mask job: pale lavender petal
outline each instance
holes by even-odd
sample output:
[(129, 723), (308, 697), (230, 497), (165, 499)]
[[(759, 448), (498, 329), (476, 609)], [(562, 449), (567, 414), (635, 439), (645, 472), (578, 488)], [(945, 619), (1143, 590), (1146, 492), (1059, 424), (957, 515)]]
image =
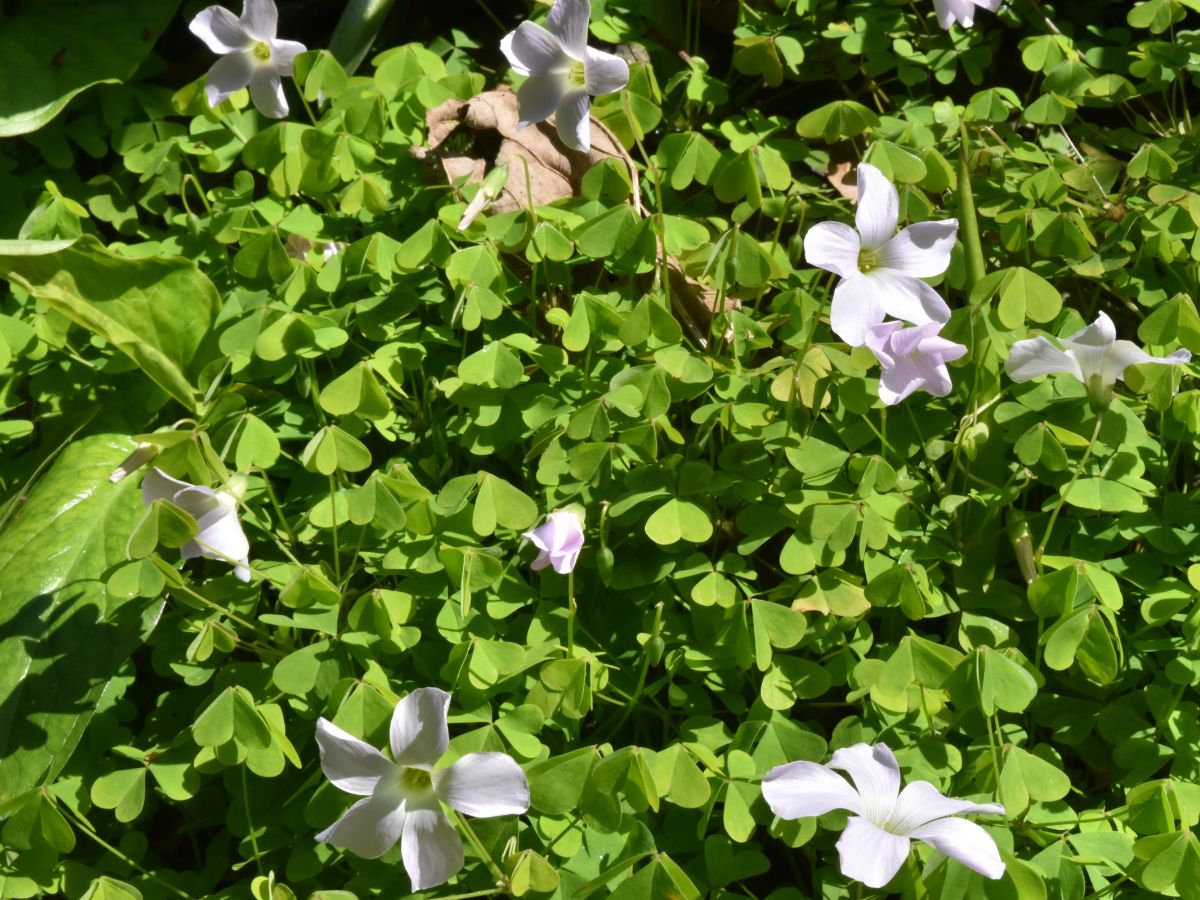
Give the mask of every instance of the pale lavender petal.
[(841, 872), (847, 877), (860, 882), (872, 888), (881, 888), (891, 880), (902, 866), (908, 855), (910, 844), (909, 838), (892, 834), (874, 825), (865, 818), (854, 816), (849, 819), (846, 827), (837, 843)]
[(246, 32), (258, 41), (270, 42), (275, 39), (278, 27), (278, 12), (274, 0), (244, 0), (242, 13), (240, 21)]
[(1185, 349), (1178, 350), (1166, 357), (1159, 357), (1149, 354), (1129, 341), (1116, 340), (1104, 360), (1104, 365), (1101, 373), (1106, 381), (1122, 380), (1126, 368), (1131, 365), (1150, 364), (1159, 364), (1174, 365), (1185, 364), (1191, 360), (1191, 353)]
[(253, 38), (247, 33), (239, 20), (228, 10), (219, 6), (210, 6), (200, 11), (189, 23), (189, 30), (203, 41), (214, 53), (225, 54), (248, 48), (253, 42)]
[(444, 883), (462, 868), (464, 859), (461, 839), (440, 808), (410, 808), (404, 820), (401, 850), (405, 869), (412, 883), (413, 890), (418, 891)]
[(869, 329), (863, 342), (873, 353), (884, 368), (889, 368), (895, 364), (895, 356), (892, 347), (892, 337), (897, 330), (904, 328), (903, 323), (896, 321), (886, 321)]
[(507, 754), (495, 752), (468, 753), (446, 769), (436, 770), (432, 773), (434, 790), (441, 801), (464, 814), (482, 818), (510, 815), (521, 815), (528, 811), (530, 803), (529, 785), (526, 776), (515, 760)]
[(545, 29), (535, 23), (524, 21), (501, 42), (501, 47), (513, 68), (522, 74), (535, 75), (565, 74), (570, 64), (571, 60), (556, 37)]
[(271, 42), (270, 48), (271, 52), (270, 62), (275, 71), (282, 76), (292, 76), (295, 57), (307, 50), (306, 46), (299, 42), (287, 40), (276, 40)]
[(518, 89), (519, 120), (518, 128), (546, 120), (556, 110), (563, 99), (566, 89), (563, 78), (559, 75), (531, 75)]
[(849, 278), (859, 273), (859, 257), (861, 245), (858, 233), (846, 224), (831, 222), (823, 222), (813, 226), (804, 237), (804, 253), (806, 261), (811, 265), (824, 270), (832, 272), (844, 278)]
[(361, 796), (371, 796), (381, 778), (391, 773), (396, 767), (375, 748), (356, 738), (321, 716), (316, 725), (316, 738), (320, 753), (321, 767), (327, 779), (342, 791)]
[(627, 62), (619, 56), (587, 47), (585, 58), (585, 89), (591, 96), (599, 96), (619, 91), (629, 82), (629, 68)]
[(1004, 875), (1005, 867), (995, 842), (986, 831), (976, 823), (956, 818), (943, 818), (923, 825), (913, 831), (911, 836), (932, 846), (940, 852), (990, 879), (1000, 879)]
[(889, 825), (892, 830), (899, 834), (913, 834), (917, 828), (935, 820), (964, 813), (995, 814), (1004, 814), (1004, 807), (996, 803), (979, 804), (974, 802), (945, 796), (931, 783), (924, 781), (914, 781), (906, 786), (899, 795)]
[(257, 62), (250, 51), (239, 51), (223, 56), (207, 72), (205, 90), (210, 106), (214, 108), (234, 93), (248, 85), (257, 67)]
[(549, 30), (560, 40), (563, 47), (574, 59), (583, 61), (585, 56), (591, 11), (589, 0), (556, 0), (546, 20)]
[(256, 69), (251, 76), (249, 87), (252, 101), (259, 112), (266, 116), (274, 118), (285, 118), (289, 112), (280, 75), (271, 65), (264, 65)]
[(513, 42), (516, 35), (516, 30), (508, 33), (501, 39), (500, 46), (502, 52), (508, 60), (511, 67), (519, 74), (527, 77), (531, 73), (516, 56), (513, 46)]
[(390, 726), (390, 745), (397, 765), (431, 770), (445, 752), (449, 741), (446, 717), (451, 695), (441, 689), (430, 687), (415, 690), (401, 699), (394, 710)]
[(918, 278), (897, 274), (881, 269), (876, 269), (861, 276), (870, 283), (868, 288), (877, 294), (877, 301), (887, 315), (918, 325), (931, 322), (944, 323), (950, 318), (950, 308), (934, 288)]
[(585, 153), (590, 152), (590, 97), (585, 90), (580, 89), (567, 94), (556, 109), (556, 127), (560, 138), (565, 145)]
[(898, 223), (899, 197), (895, 187), (878, 168), (868, 163), (860, 163), (857, 168), (857, 179), (856, 224), (863, 246), (870, 248), (882, 248), (893, 236)]
[(398, 805), (388, 792), (382, 792), (353, 804), (342, 817), (316, 836), (316, 841), (347, 849), (363, 858), (376, 858), (382, 855), (394, 845), (405, 829), (406, 814), (403, 804)]
[(166, 500), (171, 501), (179, 491), (193, 487), (190, 483), (173, 478), (157, 467), (154, 467), (147, 471), (142, 483), (143, 500), (148, 504), (156, 500)]
[(968, 349), (965, 345), (937, 336), (922, 339), (921, 346), (921, 352), (940, 358), (942, 362), (952, 362), (966, 355)]
[(879, 295), (872, 282), (864, 276), (855, 274), (840, 281), (835, 289), (831, 303), (830, 318), (831, 327), (835, 334), (852, 346), (862, 346), (870, 329), (883, 322), (886, 312)]
[(828, 766), (850, 773), (861, 799), (861, 814), (873, 822), (883, 823), (890, 817), (899, 793), (900, 773), (898, 764), (892, 751), (881, 742), (873, 746), (862, 743), (835, 751)]
[(898, 358), (892, 366), (882, 368), (878, 393), (881, 400), (887, 405), (896, 405), (920, 388), (924, 386), (927, 380), (925, 374), (913, 360), (906, 358)]
[(856, 813), (862, 813), (859, 795), (844, 778), (825, 766), (806, 761), (798, 761), (774, 767), (764, 776), (761, 787), (763, 797), (774, 814), (784, 819), (823, 815), (835, 809), (844, 809)]
[(1041, 375), (1060, 372), (1072, 374), (1081, 381), (1085, 380), (1079, 364), (1072, 355), (1056, 347), (1044, 335), (1036, 338), (1018, 341), (1013, 344), (1005, 363), (1005, 369), (1011, 380), (1018, 382), (1024, 382)]
[(1110, 317), (1102, 311), (1093, 323), (1064, 339), (1064, 344), (1088, 346), (1102, 348), (1110, 346), (1116, 338), (1116, 331), (1115, 326)]
[(880, 252), (879, 266), (898, 273), (921, 278), (941, 275), (949, 266), (951, 251), (955, 243), (958, 224), (955, 219), (916, 223), (905, 228), (888, 241)]
[[(237, 504), (228, 494), (218, 495), (218, 507), (205, 515), (197, 518), (198, 532), (193, 540), (202, 550), (206, 557), (234, 563), (240, 562), (244, 568), (248, 560), (249, 544), (236, 513), (236, 506), (230, 507), (230, 503)], [(248, 580), (248, 573), (242, 580)], [(243, 577), (239, 571), (238, 578)]]

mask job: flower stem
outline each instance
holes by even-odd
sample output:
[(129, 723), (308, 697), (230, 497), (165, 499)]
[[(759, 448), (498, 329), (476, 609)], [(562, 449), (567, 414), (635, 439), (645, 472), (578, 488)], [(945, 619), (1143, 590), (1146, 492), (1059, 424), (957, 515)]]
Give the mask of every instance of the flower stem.
[(1105, 413), (1101, 410), (1097, 415), (1092, 435), (1081, 459), (1070, 481), (1060, 493), (1058, 501), (1053, 509), (1043, 537), (1034, 554), (1034, 561), (1040, 573), (1042, 555), (1051, 535), (1055, 523), (1068, 495), (1085, 468), (1089, 460), (1101, 429)]
[(567, 658), (574, 658), (574, 627), (577, 608), (574, 587), (574, 577), (573, 570), (568, 572), (568, 611), (567, 634), (567, 648), (566, 652)]
[(985, 264), (974, 200), (970, 182), (969, 141), (965, 123), (960, 120), (959, 126), (960, 136), (960, 148), (958, 182), (959, 213), (964, 247), (966, 251), (967, 281), (964, 292), (969, 296), (975, 285), (985, 276)]
[(466, 818), (460, 812), (455, 811), (456, 819), (472, 844), (496, 879), (498, 885), (502, 890), (506, 890), (508, 885), (508, 878), (493, 858), (481, 841)]

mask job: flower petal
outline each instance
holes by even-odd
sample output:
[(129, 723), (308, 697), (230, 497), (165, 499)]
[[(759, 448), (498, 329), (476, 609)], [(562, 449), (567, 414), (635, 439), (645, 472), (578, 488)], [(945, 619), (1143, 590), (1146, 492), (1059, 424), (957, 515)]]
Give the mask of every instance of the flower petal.
[(288, 113), (288, 105), (286, 100), (280, 75), (273, 66), (265, 65), (259, 67), (252, 73), (249, 84), (251, 100), (260, 113), (271, 118), (285, 118)]
[(891, 750), (881, 742), (873, 746), (862, 743), (835, 751), (828, 766), (850, 773), (861, 800), (861, 814), (873, 822), (882, 824), (890, 817), (899, 793), (900, 773), (898, 764)]
[(173, 478), (157, 467), (154, 467), (147, 471), (142, 483), (142, 490), (144, 501), (149, 504), (156, 500), (164, 500), (173, 501), (174, 496), (179, 492), (187, 488), (196, 487), (189, 483)]
[(995, 842), (982, 827), (971, 821), (955, 818), (942, 818), (926, 824), (912, 832), (912, 837), (923, 841), (942, 853), (990, 879), (999, 879), (1004, 875), (1005, 867)]
[(525, 21), (502, 40), (501, 47), (513, 68), (520, 73), (535, 76), (539, 75), (564, 74), (569, 66), (570, 60), (558, 38), (536, 23)]
[(941, 275), (949, 266), (951, 250), (955, 243), (958, 224), (956, 219), (916, 223), (906, 227), (888, 241), (881, 250), (879, 266), (902, 274), (921, 278)]
[(522, 814), (528, 811), (530, 803), (529, 785), (526, 776), (515, 760), (506, 753), (492, 752), (468, 753), (446, 769), (436, 770), (432, 773), (434, 789), (440, 800), (459, 812), (476, 817), (490, 817)]
[(531, 75), (518, 89), (519, 118), (518, 129), (529, 124), (544, 121), (557, 109), (565, 94), (564, 79), (558, 75)]
[(462, 868), (464, 859), (461, 839), (440, 808), (414, 808), (409, 810), (404, 820), (401, 848), (404, 866), (412, 883), (413, 890), (417, 891), (442, 884)]
[(907, 857), (910, 847), (910, 839), (886, 832), (858, 815), (849, 819), (846, 827), (837, 843), (842, 874), (873, 888), (881, 888), (889, 882), (899, 870)]
[(238, 51), (224, 56), (211, 67), (206, 76), (205, 92), (210, 105), (214, 108), (234, 93), (248, 85), (256, 69), (256, 61), (249, 51)]
[(390, 744), (394, 760), (398, 765), (429, 770), (435, 765), (446, 750), (449, 741), (446, 717), (451, 695), (441, 689), (430, 687), (415, 690), (401, 699), (394, 710), (390, 726)]
[(278, 12), (274, 0), (243, 0), (243, 9), (240, 21), (247, 34), (259, 41), (270, 42), (275, 39), (278, 27)]
[(931, 783), (924, 781), (914, 781), (906, 786), (900, 793), (890, 820), (891, 829), (900, 834), (910, 834), (926, 823), (949, 816), (966, 813), (1004, 814), (1004, 806), (995, 803), (981, 804), (945, 796)]
[(856, 274), (841, 280), (835, 289), (830, 309), (830, 323), (835, 334), (852, 346), (864, 345), (869, 329), (883, 322), (886, 312), (870, 279)]
[(384, 792), (356, 802), (334, 823), (316, 836), (316, 840), (349, 850), (363, 858), (376, 858), (382, 855), (396, 843), (405, 829), (406, 814), (403, 804), (397, 805), (394, 798)]
[(247, 34), (240, 21), (228, 10), (219, 6), (210, 6), (200, 11), (189, 23), (189, 30), (203, 41), (214, 53), (225, 54), (248, 48), (253, 42), (253, 38)]
[(887, 314), (911, 323), (919, 325), (931, 322), (944, 323), (950, 318), (950, 309), (935, 289), (920, 279), (879, 269), (864, 275), (878, 294), (878, 300)]
[(565, 145), (585, 153), (590, 152), (590, 97), (585, 90), (580, 89), (567, 94), (556, 109), (556, 127), (560, 138)]
[(895, 321), (886, 321), (869, 329), (865, 337), (864, 343), (873, 353), (882, 366), (886, 369), (895, 365), (895, 351), (892, 346), (892, 337), (897, 330), (905, 328), (902, 322)]
[(894, 236), (898, 221), (899, 198), (895, 187), (878, 168), (868, 163), (860, 163), (857, 168), (857, 179), (856, 224), (863, 246), (874, 248), (882, 247)]
[(565, 51), (575, 59), (582, 61), (585, 56), (591, 11), (589, 0), (556, 0), (546, 20), (549, 30), (560, 40)]
[(599, 96), (619, 91), (629, 82), (629, 67), (625, 60), (616, 55), (586, 47), (585, 60), (585, 89), (591, 96)]
[(834, 273), (844, 278), (849, 278), (859, 273), (859, 256), (861, 245), (858, 233), (848, 225), (832, 222), (823, 222), (813, 226), (804, 237), (804, 255), (807, 262), (811, 265)]
[(883, 368), (881, 372), (878, 393), (881, 400), (888, 406), (896, 405), (916, 391), (926, 385), (927, 378), (912, 359), (901, 357), (892, 366)]
[(806, 761), (797, 761), (772, 768), (763, 778), (761, 789), (763, 797), (774, 814), (784, 819), (823, 815), (835, 809), (844, 809), (856, 813), (862, 812), (859, 795), (846, 780), (826, 766)]
[(327, 779), (342, 791), (361, 796), (368, 796), (373, 793), (381, 777), (391, 773), (395, 766), (375, 748), (353, 736), (321, 716), (316, 725), (316, 738), (320, 753), (321, 767)]
[(224, 506), (219, 506), (216, 510), (198, 519), (199, 529), (193, 540), (201, 549), (205, 556), (227, 562), (247, 564), (249, 550), (249, 544), (235, 512)]
[(1014, 343), (1005, 362), (1005, 369), (1010, 379), (1016, 382), (1024, 382), (1041, 375), (1060, 372), (1070, 373), (1081, 381), (1085, 380), (1078, 361), (1070, 354), (1056, 347), (1044, 335), (1033, 339), (1025, 339)]
[(1161, 364), (1174, 365), (1185, 364), (1191, 360), (1191, 353), (1185, 349), (1178, 350), (1166, 357), (1159, 357), (1149, 354), (1130, 341), (1116, 340), (1105, 358), (1101, 374), (1106, 381), (1122, 380), (1126, 368), (1131, 365), (1150, 364)]
[(1063, 339), (1063, 343), (1069, 347), (1073, 345), (1080, 345), (1094, 347), (1108, 347), (1116, 340), (1116, 331), (1115, 326), (1110, 317), (1102, 311), (1093, 323)]
[(275, 40), (270, 43), (271, 54), (269, 63), (280, 76), (292, 76), (295, 57), (307, 50), (306, 46), (299, 42), (287, 40)]

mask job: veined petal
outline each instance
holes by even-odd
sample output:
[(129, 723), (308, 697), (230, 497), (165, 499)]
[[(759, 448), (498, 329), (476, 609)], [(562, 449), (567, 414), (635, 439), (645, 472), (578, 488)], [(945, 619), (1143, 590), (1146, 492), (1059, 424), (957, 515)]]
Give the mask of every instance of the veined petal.
[(835, 289), (831, 304), (830, 317), (831, 326), (835, 334), (852, 346), (860, 346), (864, 344), (868, 330), (884, 321), (886, 312), (878, 294), (870, 280), (864, 276), (855, 274), (840, 281)]
[(1005, 369), (1011, 380), (1018, 382), (1024, 382), (1040, 375), (1059, 372), (1070, 373), (1081, 381), (1085, 380), (1079, 364), (1074, 356), (1056, 347), (1044, 335), (1033, 339), (1025, 339), (1014, 343), (1005, 362)]
[(973, 0), (933, 0), (940, 26), (948, 30), (956, 21), (966, 28), (971, 27), (973, 23), (974, 5)]
[(249, 544), (235, 512), (222, 508), (199, 520), (200, 528), (194, 539), (208, 557), (229, 562), (240, 562), (244, 564), (248, 558)]
[(920, 279), (882, 269), (876, 269), (862, 276), (877, 294), (879, 304), (888, 315), (918, 325), (934, 322), (941, 323), (948, 321), (950, 314), (949, 307), (935, 289)]
[(625, 87), (629, 79), (629, 68), (627, 62), (619, 56), (585, 46), (585, 89), (591, 96), (599, 96), (615, 92)]
[(1071, 347), (1078, 345), (1102, 348), (1110, 345), (1116, 340), (1116, 331), (1115, 326), (1110, 317), (1102, 311), (1093, 323), (1078, 331), (1063, 340), (1064, 345)]
[(274, 0), (243, 0), (243, 9), (240, 21), (244, 29), (250, 36), (259, 41), (270, 42), (275, 39), (278, 27), (278, 12)]
[(265, 116), (276, 118), (285, 118), (289, 112), (280, 75), (272, 65), (260, 66), (252, 73), (249, 84), (250, 95), (256, 109)]
[(804, 253), (806, 261), (811, 265), (836, 274), (844, 278), (849, 278), (859, 273), (859, 257), (861, 245), (858, 233), (848, 225), (834, 222), (823, 222), (812, 226), (804, 237)]
[(924, 824), (913, 832), (911, 836), (932, 846), (940, 852), (990, 879), (999, 879), (1004, 875), (1005, 867), (995, 842), (981, 826), (967, 820), (955, 818), (944, 818)]
[(556, 74), (549, 75), (530, 75), (518, 90), (519, 119), (518, 128), (523, 127), (529, 124), (544, 121), (557, 109), (565, 94), (566, 88), (563, 77)]
[(919, 367), (912, 359), (902, 357), (897, 359), (893, 366), (882, 368), (878, 392), (880, 399), (887, 405), (897, 405), (917, 390), (925, 386), (927, 379)]
[(556, 110), (556, 127), (560, 138), (567, 146), (585, 153), (590, 152), (590, 97), (585, 90), (581, 89), (569, 93), (563, 98)]
[(154, 467), (147, 471), (142, 483), (142, 490), (144, 501), (149, 504), (156, 500), (164, 500), (173, 501), (174, 496), (180, 491), (194, 486), (189, 483), (173, 478), (157, 467)]
[(376, 858), (382, 855), (400, 839), (407, 815), (402, 804), (398, 805), (386, 791), (356, 802), (334, 823), (316, 836), (316, 840), (346, 849), (364, 858)]
[(245, 30), (241, 22), (228, 9), (213, 5), (202, 10), (189, 22), (189, 30), (198, 37), (215, 53), (225, 54), (248, 48), (253, 43), (253, 39)]
[(895, 364), (895, 352), (892, 347), (892, 338), (896, 331), (904, 328), (903, 323), (896, 321), (886, 321), (871, 328), (867, 333), (864, 343), (873, 353), (884, 368), (889, 368)]
[(206, 524), (211, 524), (213, 514), (223, 515), (224, 508), (217, 497), (217, 492), (205, 486), (187, 484), (169, 498), (172, 503), (197, 520), (200, 529), (204, 528)]
[(933, 784), (925, 781), (913, 781), (902, 790), (897, 800), (894, 811), (889, 821), (889, 827), (896, 833), (911, 834), (925, 824), (945, 817), (966, 813), (1004, 814), (1004, 806), (994, 803), (980, 804), (943, 795)]
[(949, 265), (951, 250), (955, 243), (958, 224), (956, 218), (912, 224), (905, 228), (889, 240), (880, 251), (879, 267), (919, 278), (936, 276), (945, 272)]
[(444, 883), (463, 867), (464, 859), (461, 839), (440, 808), (413, 808), (408, 811), (404, 819), (401, 849), (405, 869), (412, 883), (413, 890), (418, 891)]
[(856, 226), (861, 237), (862, 245), (871, 248), (881, 248), (894, 236), (898, 221), (899, 197), (895, 187), (878, 168), (868, 163), (860, 163), (857, 168)]
[(828, 766), (849, 772), (860, 797), (862, 816), (881, 825), (890, 817), (899, 793), (900, 773), (898, 764), (891, 750), (881, 742), (873, 746), (861, 743), (835, 751)]
[(345, 792), (367, 797), (373, 793), (380, 779), (392, 772), (395, 766), (375, 748), (353, 736), (321, 716), (316, 725), (316, 738), (320, 752), (321, 768), (329, 781)]
[(1131, 365), (1148, 364), (1158, 364), (1177, 365), (1189, 362), (1192, 354), (1186, 349), (1178, 350), (1166, 357), (1158, 357), (1147, 353), (1132, 342), (1124, 340), (1116, 340), (1105, 358), (1101, 374), (1106, 381), (1122, 380), (1126, 368)]
[(449, 742), (446, 716), (451, 696), (441, 689), (430, 687), (415, 690), (401, 699), (394, 710), (390, 726), (390, 744), (395, 762), (401, 766), (431, 770), (445, 752)]
[(276, 73), (282, 76), (291, 76), (293, 72), (293, 64), (296, 56), (306, 51), (306, 46), (299, 42), (287, 40), (275, 40), (270, 43), (271, 56), (270, 63)]
[(548, 28), (560, 40), (565, 51), (575, 59), (582, 61), (585, 57), (591, 12), (589, 0), (556, 0), (546, 20)]
[(835, 809), (842, 809), (861, 814), (861, 805), (858, 793), (844, 778), (825, 766), (806, 761), (798, 761), (774, 767), (764, 777), (761, 786), (763, 797), (774, 814), (784, 819), (823, 815)]
[(238, 51), (224, 56), (211, 67), (206, 76), (205, 92), (210, 105), (214, 108), (234, 93), (248, 85), (256, 69), (256, 61), (250, 51)]
[(520, 815), (528, 811), (530, 803), (529, 785), (526, 776), (515, 760), (506, 753), (492, 752), (468, 753), (446, 769), (436, 770), (432, 773), (434, 790), (442, 802), (464, 814), (483, 818), (510, 815)]
[(924, 338), (920, 344), (921, 352), (928, 356), (937, 356), (943, 363), (956, 361), (966, 355), (968, 349), (965, 345), (937, 336)]
[(564, 50), (558, 38), (536, 23), (524, 21), (501, 42), (501, 47), (510, 62), (517, 71), (533, 76), (539, 75), (562, 74), (566, 72), (571, 60)]
[(887, 884), (899, 870), (907, 857), (910, 847), (910, 839), (884, 831), (858, 815), (849, 819), (846, 827), (837, 843), (842, 874), (873, 888), (880, 888)]

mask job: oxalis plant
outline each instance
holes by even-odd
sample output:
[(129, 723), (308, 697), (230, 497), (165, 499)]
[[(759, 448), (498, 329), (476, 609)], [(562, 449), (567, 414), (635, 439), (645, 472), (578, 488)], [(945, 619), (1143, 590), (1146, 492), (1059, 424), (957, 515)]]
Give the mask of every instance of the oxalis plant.
[(238, 9), (180, 0), (17, 0), (0, 4), (0, 730), (0, 897), (187, 898), (842, 898), (1077, 900), (1105, 897), (1200, 897), (1200, 395), (1190, 354), (1200, 351), (1200, 202), (1195, 125), (1200, 8), (1191, 0), (1051, 4), (1040, 0), (661, 0), (449, 0), (441, 4), (246, 0)]

